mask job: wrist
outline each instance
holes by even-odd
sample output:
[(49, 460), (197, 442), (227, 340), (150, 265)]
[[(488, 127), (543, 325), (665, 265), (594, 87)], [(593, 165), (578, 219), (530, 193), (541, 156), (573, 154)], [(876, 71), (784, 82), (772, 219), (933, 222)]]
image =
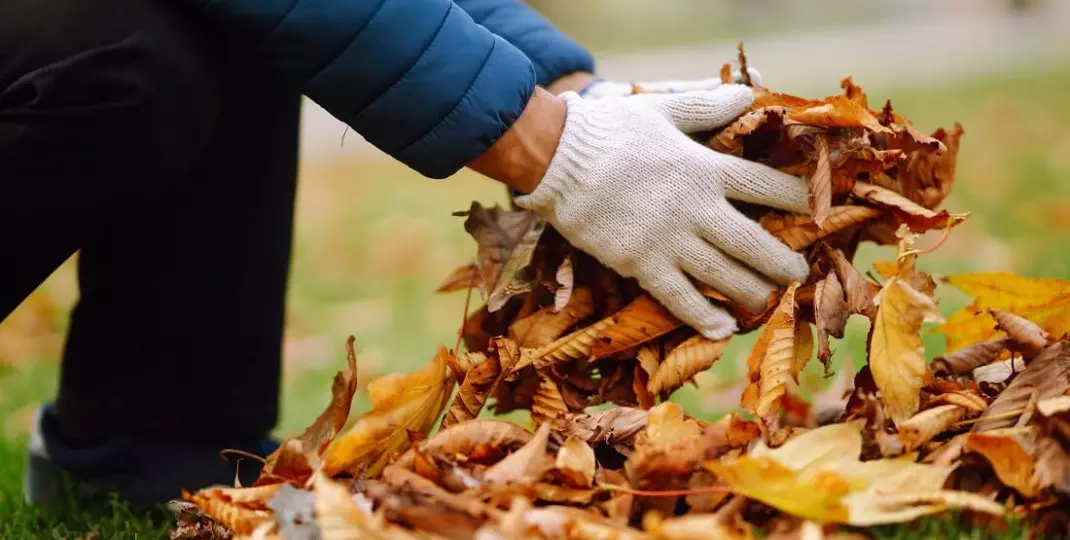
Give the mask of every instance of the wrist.
[(545, 175), (556, 150), (564, 129), (566, 113), (566, 106), (563, 100), (540, 88), (536, 88), (524, 111), (500, 139), (485, 152), (468, 164), (471, 169), (503, 183), (520, 193), (532, 193)]
[(579, 93), (598, 80), (591, 72), (576, 71), (568, 74), (557, 79), (547, 87), (547, 90), (554, 95), (559, 95), (564, 92), (571, 91)]

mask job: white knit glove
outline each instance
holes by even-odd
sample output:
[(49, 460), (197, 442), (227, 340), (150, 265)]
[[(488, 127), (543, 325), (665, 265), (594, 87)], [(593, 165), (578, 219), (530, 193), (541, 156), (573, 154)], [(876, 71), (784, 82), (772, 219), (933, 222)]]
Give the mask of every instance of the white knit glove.
[[(648, 82), (622, 83), (600, 78), (578, 92), (583, 98), (598, 99), (609, 97), (624, 97), (636, 93), (636, 88), (646, 93), (680, 93), (716, 89), (723, 84), (719, 77), (695, 80), (669, 80)], [(748, 68), (748, 73), (754, 86), (761, 86), (762, 80), (760, 72), (753, 68)], [(743, 82), (740, 70), (735, 70), (732, 74), (734, 81), (738, 83)]]
[(738, 330), (734, 318), (702, 296), (686, 275), (692, 276), (753, 311), (760, 312), (775, 286), (769, 280), (782, 284), (805, 280), (809, 271), (805, 256), (794, 252), (732, 206), (725, 197), (808, 214), (807, 193), (804, 180), (759, 164), (709, 150), (684, 134), (725, 125), (747, 110), (754, 100), (750, 88), (732, 84), (714, 90), (673, 94), (645, 94), (589, 100), (569, 91), (560, 96), (568, 104), (564, 131), (546, 174), (532, 194), (516, 198), (517, 204), (544, 217), (571, 243), (626, 277), (633, 277), (677, 317), (711, 339), (721, 339)]

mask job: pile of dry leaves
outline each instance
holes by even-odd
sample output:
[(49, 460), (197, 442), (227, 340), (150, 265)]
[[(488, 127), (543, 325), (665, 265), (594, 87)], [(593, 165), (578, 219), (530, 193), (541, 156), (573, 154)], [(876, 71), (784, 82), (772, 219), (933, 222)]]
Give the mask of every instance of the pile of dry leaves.
[[(936, 209), (951, 190), (961, 127), (924, 136), (887, 104), (873, 111), (861, 89), (846, 78), (841, 95), (813, 101), (761, 90), (752, 111), (705, 139), (712, 151), (731, 153), (808, 178), (812, 217), (745, 206), (765, 228), (810, 258), (811, 278), (777, 293), (764, 313), (748, 313), (712, 289), (703, 292), (736, 315), (745, 330), (761, 329), (748, 361), (748, 382), (738, 411), (711, 423), (690, 417), (667, 397), (717, 361), (728, 340), (711, 342), (683, 325), (640, 289), (571, 247), (532, 213), (473, 205), (464, 225), (479, 244), (477, 262), (454, 271), (440, 291), (481, 289), (487, 303), (463, 323), (464, 354), (441, 347), (431, 363), (415, 373), (386, 375), (368, 384), (372, 411), (348, 420), (357, 377), (350, 338), (347, 369), (335, 377), (332, 402), (312, 426), (268, 457), (262, 475), (252, 487), (212, 487), (184, 496), (187, 506), (172, 537), (207, 537), (225, 530), (237, 536), (301, 538), (750, 538), (760, 534), (809, 538), (857, 534), (864, 526), (899, 522), (958, 508), (965, 518), (998, 526), (1011, 516), (1025, 518), (1036, 531), (1066, 532), (1070, 476), (1070, 340), (1070, 284), (983, 273), (948, 279), (977, 300), (943, 325), (952, 352), (929, 363), (922, 348), (922, 323), (939, 321), (934, 296), (936, 280), (915, 268), (914, 234), (949, 229), (966, 218)], [(870, 319), (868, 359), (848, 389), (818, 409), (799, 397), (798, 375), (814, 355), (828, 366), (831, 338), (841, 338), (850, 315)], [(850, 262), (860, 241), (899, 245), (897, 257), (866, 278)], [(476, 418), (484, 411), (530, 410), (532, 430), (501, 420)]]

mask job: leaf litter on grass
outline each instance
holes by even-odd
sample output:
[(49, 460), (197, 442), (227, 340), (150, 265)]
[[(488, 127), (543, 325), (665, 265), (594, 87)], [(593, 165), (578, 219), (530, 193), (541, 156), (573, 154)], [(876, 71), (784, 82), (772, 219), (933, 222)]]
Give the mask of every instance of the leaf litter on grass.
[[(935, 292), (938, 281), (915, 268), (916, 259), (940, 245), (917, 249), (915, 234), (938, 230), (945, 236), (967, 216), (938, 209), (952, 189), (961, 126), (924, 135), (890, 107), (871, 110), (866, 94), (849, 78), (841, 82), (842, 94), (815, 101), (759, 89), (752, 110), (703, 141), (714, 151), (741, 156), (808, 179), (811, 215), (807, 217), (745, 204), (739, 207), (811, 262), (811, 278), (776, 293), (762, 313), (750, 313), (707, 286), (702, 293), (734, 315), (743, 331), (761, 330), (750, 356), (740, 410), (712, 423), (693, 418), (668, 399), (673, 392), (718, 361), (726, 342), (710, 342), (676, 319), (640, 288), (567, 244), (553, 229), (525, 211), (471, 207), (465, 226), (480, 246), (476, 261), (451, 273), (439, 291), (479, 288), (488, 302), (460, 325), (465, 352), (440, 348), (431, 364), (412, 374), (390, 374), (369, 384), (374, 409), (342, 430), (352, 393), (348, 371), (336, 377), (334, 399), (314, 425), (271, 462), (298, 465), (270, 470), (252, 488), (206, 489), (184, 496), (200, 513), (238, 536), (260, 538), (662, 538), (844, 537), (868, 528), (956, 510), (967, 521), (994, 529), (1020, 519), (1039, 533), (1065, 533), (1070, 463), (1070, 345), (1062, 322), (1070, 319), (1070, 304), (1062, 299), (1070, 283), (995, 276), (955, 276), (944, 280), (976, 296), (975, 303), (940, 327), (956, 351), (929, 363), (920, 339), (926, 325), (937, 322)], [(827, 364), (850, 316), (870, 321), (867, 362), (850, 383), (836, 383), (836, 396), (818, 394), (813, 407), (800, 397), (800, 373), (814, 355)], [(862, 241), (898, 246), (896, 260), (877, 265), (885, 283), (870, 282), (849, 262)], [(485, 408), (495, 413), (528, 410), (536, 429), (479, 417)]]

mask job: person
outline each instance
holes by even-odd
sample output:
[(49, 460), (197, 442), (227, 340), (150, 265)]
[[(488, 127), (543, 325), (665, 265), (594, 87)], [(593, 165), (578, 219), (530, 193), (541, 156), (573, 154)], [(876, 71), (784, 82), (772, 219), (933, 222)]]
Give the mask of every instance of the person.
[[(573, 244), (640, 284), (677, 316), (712, 339), (735, 332), (735, 320), (700, 295), (691, 279), (707, 283), (746, 307), (759, 308), (776, 285), (806, 278), (808, 263), (734, 208), (730, 199), (807, 212), (804, 180), (737, 158), (709, 151), (686, 134), (725, 125), (747, 110), (754, 98), (749, 87), (710, 80), (649, 84), (654, 91), (631, 96), (631, 85), (596, 79), (591, 55), (518, 0), (5, 0), (0, 7), (0, 318), (8, 314), (60, 264), (78, 250), (79, 301), (71, 314), (55, 402), (40, 408), (31, 437), (24, 495), (35, 505), (56, 502), (64, 477), (83, 495), (115, 492), (135, 504), (151, 504), (212, 483), (231, 483), (235, 471), (217, 452), (228, 447), (266, 455), (278, 409), (281, 341), (293, 219), (300, 95), (307, 95), (383, 151), (429, 178), (445, 178), (466, 166), (517, 191), (516, 204), (541, 215)], [(256, 476), (246, 460), (242, 477)]]

